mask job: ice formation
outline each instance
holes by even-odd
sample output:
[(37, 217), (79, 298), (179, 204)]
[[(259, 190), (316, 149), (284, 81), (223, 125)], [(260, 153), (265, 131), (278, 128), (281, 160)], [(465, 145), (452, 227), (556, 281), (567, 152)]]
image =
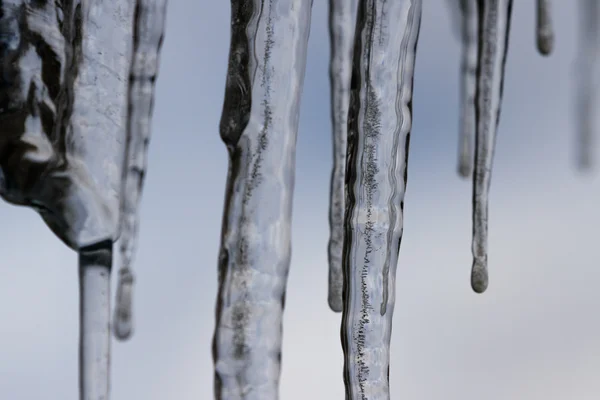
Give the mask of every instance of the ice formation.
[[(139, 213), (161, 46), (165, 32), (166, 0), (0, 0), (0, 195), (9, 203), (35, 208), (56, 236), (79, 254), (80, 298), (80, 400), (108, 400), (110, 384), (110, 284), (114, 242), (120, 238), (121, 265), (112, 327), (116, 338), (127, 339), (132, 333), (133, 260), (136, 247)], [(219, 282), (213, 350), (216, 400), (278, 400), (283, 313), (291, 250), (291, 221), (295, 166), (295, 149), (311, 16), (312, 0), (231, 0), (231, 40), (220, 135), (228, 150), (229, 161), (219, 262)], [(334, 151), (331, 181), (328, 303), (333, 311), (342, 312), (342, 337), (346, 399), (389, 400), (389, 378), (390, 342), (395, 295), (395, 274), (402, 234), (412, 110), (413, 77), (421, 19), (422, 0), (329, 0), (331, 108)], [(488, 200), (510, 30), (512, 0), (450, 0), (462, 46), (458, 173), (473, 180), (473, 259), (471, 283), (475, 292), (484, 292), (488, 284), (487, 256)], [(581, 13), (577, 111), (580, 167), (591, 166), (599, 47), (598, 4), (593, 0), (581, 1)], [(549, 55), (555, 46), (550, 0), (537, 0), (536, 39), (539, 54)]]

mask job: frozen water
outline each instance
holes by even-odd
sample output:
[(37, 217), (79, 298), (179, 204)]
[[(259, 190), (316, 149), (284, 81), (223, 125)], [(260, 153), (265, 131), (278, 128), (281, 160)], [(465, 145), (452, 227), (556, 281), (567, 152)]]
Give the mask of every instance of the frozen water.
[(596, 117), (598, 104), (597, 99), (599, 63), (600, 59), (600, 27), (599, 22), (600, 14), (600, 6), (597, 0), (584, 0), (579, 3), (579, 11), (580, 15), (579, 24), (580, 33), (579, 46), (576, 63), (577, 70), (576, 74), (577, 96), (575, 104), (577, 129), (577, 164), (580, 169), (585, 170), (589, 169), (594, 161), (593, 151), (596, 133)]
[(291, 220), (295, 162), (295, 149), (299, 115), (299, 106), (303, 83), (312, 4), (305, 0), (233, 0), (232, 5), (230, 55), (220, 132), (229, 154), (229, 163), (219, 263), (219, 290), (217, 304), (217, 318), (213, 346), (215, 369), (215, 397), (220, 400), (277, 400), (281, 360), (282, 320), (291, 250)]
[(480, 44), (478, 63), (476, 105), (476, 123), (475, 158), (473, 182), (473, 240), (472, 244), (473, 262), (471, 278), (471, 284), (474, 291), (480, 293), (484, 292), (488, 286), (487, 251), (488, 221), (488, 207), (493, 159), (497, 130), (500, 114), (504, 77), (504, 70), (508, 47), (512, 6), (512, 0), (485, 0), (480, 2), (479, 20)]
[(405, 0), (390, 2), (383, 0), (360, 0), (358, 9), (348, 129), (348, 150), (346, 186), (346, 206), (344, 248), (344, 307), (342, 321), (342, 344), (344, 351), (344, 377), (347, 399), (361, 399), (378, 400), (390, 399), (389, 382), (389, 351), (395, 296), (395, 274), (403, 226), (404, 195), (406, 187), (409, 141), (412, 124), (412, 94), (415, 59), (422, 7), (421, 0)]
[(538, 51), (543, 55), (548, 55), (552, 52), (554, 45), (554, 35), (552, 23), (551, 8), (551, 0), (537, 0), (537, 10), (536, 33)]
[(357, 0), (329, 0), (329, 26), (331, 51), (330, 70), (331, 92), (331, 110), (333, 134), (333, 169), (331, 177), (330, 211), (329, 210), (330, 238), (328, 248), (329, 276), (328, 295), (328, 302), (331, 309), (337, 312), (342, 312), (342, 297), (343, 281), (342, 268), (343, 226), (345, 206), (344, 197), (344, 182), (346, 165), (347, 123), (350, 91), (356, 6)]
[(120, 339), (128, 339), (133, 330), (132, 307), (133, 274), (131, 268), (137, 241), (139, 218), (138, 208), (142, 192), (142, 186), (147, 167), (147, 152), (150, 139), (151, 122), (154, 100), (154, 86), (158, 72), (160, 51), (164, 35), (167, 0), (137, 0), (134, 11), (132, 60), (129, 81), (127, 128), (121, 195), (121, 233), (120, 240), (121, 268), (120, 268), (113, 328), (116, 337)]
[[(147, 161), (154, 93), (165, 26), (166, 0), (61, 0), (0, 0), (0, 196), (10, 203), (34, 208), (58, 237), (79, 254), (80, 302), (80, 400), (108, 400), (110, 385), (110, 291), (113, 242), (120, 238), (121, 262), (112, 332), (122, 340), (132, 335), (133, 259), (136, 251), (140, 201)], [(282, 321), (291, 251), (291, 222), (298, 113), (303, 84), (312, 0), (232, 0), (230, 55), (220, 132), (228, 151), (229, 163), (219, 261), (219, 283), (213, 351), (215, 367), (215, 399), (277, 400), (281, 361)], [(343, 311), (341, 331), (347, 399), (389, 400), (390, 339), (395, 296), (395, 274), (402, 233), (410, 132), (412, 125), (412, 85), (423, 0), (357, 0), (337, 0), (330, 0), (331, 96), (334, 163), (331, 178), (328, 304), (333, 311)], [(471, 281), (474, 291), (484, 292), (488, 284), (487, 260), (488, 202), (497, 129), (499, 121), (513, 0), (453, 0), (452, 8), (462, 44), (459, 174), (473, 179), (473, 265)], [(581, 2), (581, 36), (578, 60), (578, 162), (581, 167), (591, 166), (599, 50), (598, 3), (594, 0)], [(544, 55), (552, 53), (554, 42), (550, 0), (537, 0), (536, 31), (537, 50)]]
[(461, 108), (459, 132), (459, 151), (458, 172), (461, 177), (466, 178), (472, 178), (475, 135), (475, 95), (477, 84), (478, 38), (478, 0), (460, 0), (459, 5), (460, 10), (459, 17), (455, 18), (455, 22), (460, 28), (456, 30), (460, 33), (462, 52), (462, 58), (460, 71), (461, 85), (461, 93), (460, 104)]

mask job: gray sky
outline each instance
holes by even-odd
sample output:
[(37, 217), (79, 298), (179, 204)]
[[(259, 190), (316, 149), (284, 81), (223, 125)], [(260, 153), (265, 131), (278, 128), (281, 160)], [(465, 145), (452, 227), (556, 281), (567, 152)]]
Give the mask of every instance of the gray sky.
[[(573, 170), (572, 83), (576, 28), (575, 9), (567, 1), (554, 3), (557, 38), (555, 54), (548, 60), (537, 55), (534, 38), (534, 1), (515, 2), (505, 95), (491, 193), (490, 216), (490, 287), (484, 295), (475, 295), (470, 288), (471, 186), (456, 175), (459, 48), (450, 28), (445, 1), (425, 1), (418, 55), (404, 237), (400, 254), (390, 377), (393, 399), (430, 400), (532, 400), (597, 399), (600, 394), (600, 322), (596, 308), (600, 305), (597, 230), (600, 223), (598, 174), (582, 177)], [(226, 152), (218, 134), (229, 39), (229, 1), (171, 1), (159, 81), (148, 177), (144, 196), (135, 299), (136, 333), (130, 342), (113, 344), (112, 399), (181, 400), (212, 398), (212, 368), (210, 350), (216, 293), (216, 265), (226, 169)], [(281, 399), (343, 399), (342, 358), (339, 336), (340, 317), (327, 309), (327, 213), (331, 150), (327, 70), (329, 46), (326, 23), (326, 2), (315, 2), (298, 143), (292, 262), (285, 314)], [(3, 277), (0, 281), (0, 393), (3, 399), (77, 399), (78, 290), (75, 254), (55, 239), (35, 212), (2, 204), (0, 208)]]

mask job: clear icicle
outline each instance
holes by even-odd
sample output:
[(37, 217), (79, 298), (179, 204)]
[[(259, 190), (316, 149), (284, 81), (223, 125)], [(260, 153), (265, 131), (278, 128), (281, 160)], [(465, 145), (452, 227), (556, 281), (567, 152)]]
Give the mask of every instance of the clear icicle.
[(117, 338), (123, 340), (129, 338), (133, 330), (132, 301), (132, 294), (134, 277), (131, 268), (137, 241), (137, 234), (139, 223), (139, 206), (144, 178), (147, 168), (147, 153), (151, 131), (151, 124), (154, 100), (154, 85), (158, 74), (160, 51), (164, 35), (167, 4), (167, 0), (137, 0), (134, 13), (132, 61), (129, 82), (127, 134), (125, 149), (125, 163), (123, 173), (123, 184), (121, 192), (121, 224), (120, 251), (122, 264), (119, 273), (113, 331)]
[(537, 0), (537, 10), (536, 29), (537, 47), (540, 54), (544, 55), (548, 55), (553, 51), (554, 43), (554, 36), (551, 11), (551, 0)]
[(582, 170), (588, 170), (594, 162), (594, 152), (596, 129), (596, 118), (598, 106), (598, 73), (600, 69), (600, 6), (597, 0), (583, 0), (580, 4), (580, 19), (579, 23), (580, 35), (578, 55), (576, 63), (577, 69), (577, 96), (576, 101), (577, 153), (577, 165)]
[(112, 264), (112, 240), (108, 240), (79, 250), (80, 307), (80, 375), (79, 380), (80, 400), (109, 400), (110, 381), (110, 275)]
[(474, 145), (475, 139), (475, 94), (477, 83), (478, 33), (478, 0), (460, 0), (460, 17), (462, 49), (461, 75), (461, 112), (459, 130), (459, 153), (458, 172), (461, 177), (466, 178), (471, 178), (473, 170)]
[(303, 0), (232, 0), (231, 5), (231, 47), (220, 133), (229, 153), (229, 164), (219, 261), (219, 288), (216, 311), (216, 326), (213, 344), (213, 355), (215, 366), (215, 397), (219, 400), (278, 400), (282, 337), (282, 321), (286, 286), (291, 254), (291, 220), (295, 162), (295, 151), (301, 94), (304, 77), (312, 2)]
[(479, 0), (479, 40), (480, 46), (477, 73), (476, 113), (475, 167), (473, 177), (473, 239), (472, 243), (473, 263), (471, 277), (471, 286), (476, 293), (483, 293), (488, 285), (487, 253), (488, 223), (488, 202), (495, 143), (500, 114), (504, 79), (504, 70), (508, 47), (512, 6), (512, 0)]
[(344, 181), (346, 162), (347, 124), (352, 66), (354, 31), (356, 16), (356, 0), (329, 0), (329, 28), (331, 52), (330, 67), (331, 101), (331, 111), (333, 134), (333, 169), (331, 177), (329, 221), (330, 227), (330, 238), (328, 246), (329, 275), (328, 280), (328, 302), (331, 309), (336, 312), (341, 312), (343, 304), (342, 295), (343, 284), (342, 269), (343, 229), (345, 207), (344, 202)]
[(386, 400), (390, 398), (389, 383), (390, 341), (395, 298), (395, 276), (403, 224), (404, 197), (406, 185), (409, 140), (412, 123), (412, 101), (414, 68), (422, 5), (421, 0), (400, 0), (391, 2), (383, 0), (361, 0), (359, 4), (356, 32), (349, 123), (346, 188), (346, 209), (343, 263), (344, 267), (344, 305), (342, 323), (342, 343), (345, 357), (344, 372), (347, 399)]

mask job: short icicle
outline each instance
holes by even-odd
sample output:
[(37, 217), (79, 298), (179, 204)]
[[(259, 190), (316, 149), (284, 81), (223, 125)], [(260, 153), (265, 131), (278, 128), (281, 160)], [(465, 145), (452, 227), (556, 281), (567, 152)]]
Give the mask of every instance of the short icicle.
[(333, 135), (333, 169), (331, 177), (329, 218), (330, 230), (330, 237), (328, 247), (329, 274), (328, 279), (328, 302), (331, 309), (336, 312), (341, 312), (343, 304), (342, 293), (343, 286), (342, 267), (343, 234), (344, 212), (344, 183), (346, 162), (347, 124), (352, 66), (354, 31), (356, 19), (356, 0), (329, 0), (329, 28), (331, 53), (330, 64), (331, 112)]
[(283, 313), (287, 280), (291, 254), (291, 222), (295, 167), (295, 153), (300, 101), (304, 77), (312, 1), (302, 0), (232, 0), (230, 54), (220, 132), (229, 154), (229, 163), (219, 260), (219, 287), (216, 310), (216, 323), (213, 345), (215, 400), (277, 400), (279, 396)]
[(167, 0), (137, 0), (134, 11), (132, 61), (129, 79), (127, 130), (120, 206), (121, 229), (120, 244), (121, 266), (119, 273), (113, 330), (115, 337), (123, 341), (129, 338), (133, 330), (132, 295), (134, 277), (131, 268), (136, 248), (139, 222), (139, 206), (145, 174), (147, 169), (147, 154), (150, 138), (154, 96), (154, 86), (158, 74), (160, 53), (164, 35), (167, 4)]
[(594, 163), (594, 149), (597, 126), (596, 122), (598, 106), (598, 73), (600, 69), (600, 5), (597, 0), (582, 0), (579, 5), (579, 46), (576, 64), (577, 71), (576, 75), (577, 95), (575, 105), (576, 114), (575, 115), (577, 140), (576, 147), (576, 162), (579, 169), (583, 171), (589, 170)]
[(474, 155), (475, 129), (475, 94), (477, 82), (476, 72), (477, 68), (478, 46), (478, 4), (477, 0), (460, 0), (462, 56), (460, 76), (461, 80), (460, 87), (461, 95), (459, 135), (459, 151), (458, 172), (461, 177), (466, 178), (472, 178)]
[(347, 400), (390, 400), (389, 380), (390, 344), (395, 297), (395, 278), (400, 242), (403, 231), (403, 214), (410, 132), (412, 125), (412, 101), (414, 68), (422, 8), (422, 0), (360, 0), (357, 20), (348, 130), (345, 231), (343, 259), (344, 275), (344, 303), (341, 332), (344, 355), (344, 377)]
[(504, 81), (504, 71), (508, 48), (512, 7), (512, 0), (479, 0), (479, 41), (480, 45), (477, 71), (476, 120), (475, 161), (473, 180), (473, 239), (472, 243), (473, 263), (471, 275), (471, 285), (473, 290), (478, 293), (482, 293), (487, 289), (488, 283), (487, 253), (488, 241), (488, 203), (494, 152), (497, 131), (500, 115)]
[(538, 51), (542, 55), (550, 55), (553, 50), (554, 44), (554, 35), (551, 11), (551, 0), (537, 0), (536, 37)]
[(112, 239), (79, 249), (80, 308), (80, 365), (79, 380), (80, 400), (109, 400), (110, 378), (110, 283), (112, 261)]

